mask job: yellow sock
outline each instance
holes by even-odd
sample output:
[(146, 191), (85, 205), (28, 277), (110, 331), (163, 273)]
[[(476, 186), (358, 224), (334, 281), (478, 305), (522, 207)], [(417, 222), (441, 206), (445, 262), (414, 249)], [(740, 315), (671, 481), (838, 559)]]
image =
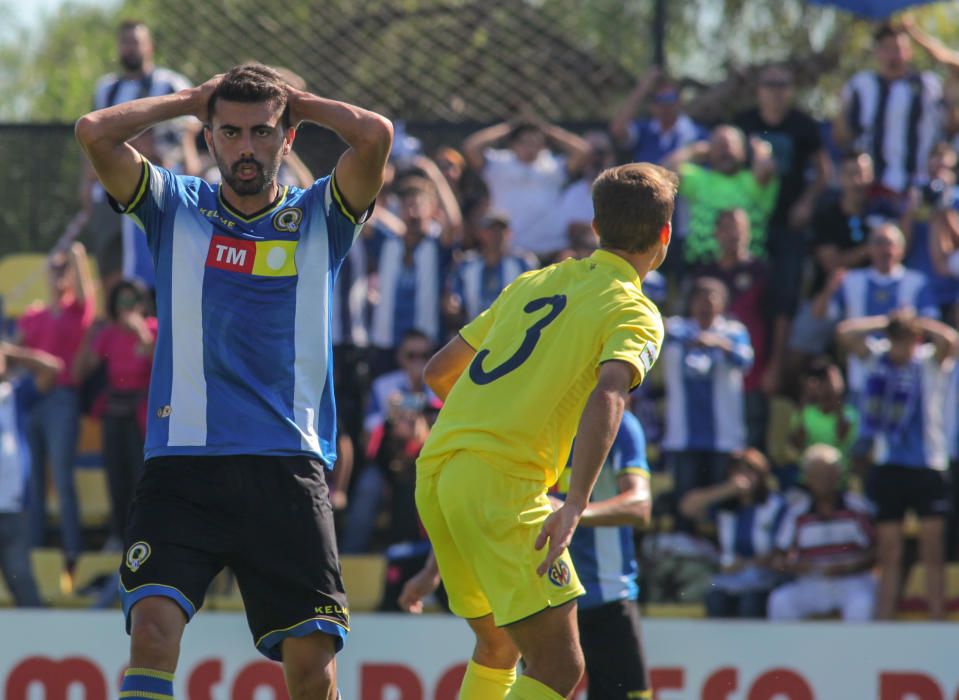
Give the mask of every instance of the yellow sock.
[(496, 669), (484, 666), (470, 660), (461, 687), (459, 698), (463, 700), (504, 700), (511, 687), (516, 679), (516, 669)]
[(564, 698), (549, 687), (530, 677), (524, 675), (517, 678), (507, 696), (507, 700), (564, 700)]

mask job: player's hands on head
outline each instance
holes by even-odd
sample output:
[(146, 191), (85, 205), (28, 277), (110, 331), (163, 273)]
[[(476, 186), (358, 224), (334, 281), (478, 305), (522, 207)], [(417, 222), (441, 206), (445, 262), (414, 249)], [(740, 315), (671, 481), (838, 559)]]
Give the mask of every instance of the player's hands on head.
[(292, 128), (297, 128), (303, 120), (300, 109), (302, 99), (310, 95), (308, 92), (296, 88), (288, 84), (287, 89), (288, 96), (287, 109), (289, 116), (289, 123)]
[(194, 96), (194, 103), (193, 116), (197, 117), (203, 124), (208, 124), (209, 120), (208, 106), (210, 98), (216, 88), (222, 80), (225, 74), (221, 73), (214, 76), (203, 83), (191, 89)]
[(564, 503), (561, 507), (546, 518), (534, 545), (536, 550), (541, 550), (548, 544), (546, 557), (537, 569), (537, 575), (544, 576), (569, 545), (574, 531), (580, 520), (582, 512), (568, 503)]

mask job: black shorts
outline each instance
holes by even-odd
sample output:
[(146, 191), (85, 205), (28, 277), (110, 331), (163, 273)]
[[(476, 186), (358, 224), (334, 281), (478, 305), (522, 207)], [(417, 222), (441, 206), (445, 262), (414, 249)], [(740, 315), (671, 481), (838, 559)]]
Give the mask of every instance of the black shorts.
[(578, 610), (578, 624), (581, 646), (584, 654), (588, 681), (588, 697), (592, 700), (635, 700), (647, 697), (644, 693), (650, 689), (642, 648), (639, 609), (636, 600), (619, 600), (593, 608)]
[(131, 610), (137, 601), (150, 596), (165, 596), (178, 603), (189, 620), (201, 606), (210, 582), (226, 565), (234, 571), (257, 649), (269, 658), (281, 661), (281, 641), (287, 637), (300, 637), (319, 631), (334, 637), (337, 651), (341, 650), (349, 629), (349, 614), (339, 566), (330, 501), (322, 463), (305, 457), (239, 456), (195, 457), (158, 457), (147, 462), (132, 504), (125, 540), (125, 556), (121, 566), (121, 600), (129, 631)]
[(947, 473), (935, 469), (907, 467), (892, 465), (873, 466), (869, 479), (868, 494), (877, 506), (877, 522), (900, 521), (908, 509), (912, 509), (918, 518), (946, 517), (950, 510), (950, 491)]

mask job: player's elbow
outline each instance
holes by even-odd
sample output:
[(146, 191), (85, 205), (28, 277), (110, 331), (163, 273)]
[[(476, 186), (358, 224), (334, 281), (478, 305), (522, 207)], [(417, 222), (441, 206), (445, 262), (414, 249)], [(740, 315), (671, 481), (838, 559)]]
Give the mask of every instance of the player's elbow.
[(387, 118), (371, 112), (362, 131), (361, 142), (353, 145), (360, 150), (364, 150), (379, 155), (384, 160), (391, 150), (394, 132), (392, 122)]
[(652, 502), (647, 498), (641, 498), (632, 504), (631, 511), (632, 518), (631, 523), (632, 527), (638, 529), (645, 529), (650, 526), (652, 519)]
[(438, 394), (444, 375), (439, 355), (434, 355), (426, 364), (423, 371), (423, 378), (424, 382), (434, 393)]
[(95, 116), (91, 113), (83, 116), (75, 122), (75, 136), (77, 140), (86, 151), (90, 151), (102, 137), (102, 128)]

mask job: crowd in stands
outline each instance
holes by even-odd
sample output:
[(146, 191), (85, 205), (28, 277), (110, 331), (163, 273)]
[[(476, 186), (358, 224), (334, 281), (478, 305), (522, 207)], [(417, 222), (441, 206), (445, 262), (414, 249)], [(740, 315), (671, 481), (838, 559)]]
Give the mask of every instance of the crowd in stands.
[[(908, 549), (904, 516), (912, 511), (931, 618), (946, 615), (945, 561), (956, 557), (954, 472), (959, 456), (959, 316), (959, 190), (957, 180), (959, 58), (909, 23), (876, 31), (873, 66), (854, 75), (842, 89), (840, 114), (825, 126), (795, 106), (795, 78), (784, 63), (760, 71), (754, 108), (708, 128), (685, 115), (679, 83), (655, 67), (642, 77), (604, 130), (578, 135), (524, 114), (429, 153), (399, 124), (386, 183), (369, 221), (341, 268), (334, 289), (332, 337), (340, 428), (339, 458), (330, 483), (342, 553), (386, 552), (394, 577), (417, 570), (428, 548), (414, 506), (415, 459), (442, 404), (423, 384), (422, 370), (432, 352), (487, 307), (512, 280), (530, 269), (592, 254), (599, 241), (592, 228), (591, 182), (601, 170), (617, 162), (652, 161), (679, 172), (679, 198), (668, 262), (644, 281), (644, 290), (662, 309), (667, 335), (656, 370), (633, 397), (632, 410), (642, 424), (654, 473), (669, 486), (657, 495), (652, 531), (638, 535), (645, 597), (704, 603), (709, 616), (793, 619), (837, 613), (850, 620), (895, 618)], [(16, 337), (0, 349), (0, 564), (19, 605), (39, 603), (24, 563), (28, 548), (58, 543), (70, 568), (84, 548), (73, 477), (80, 412), (99, 416), (113, 518), (98, 546), (118, 548), (142, 459), (143, 415), (155, 329), (147, 275), (99, 255), (106, 318), (95, 319), (97, 290), (82, 245), (74, 243), (49, 256), (51, 298), (18, 319)], [(185, 173), (208, 173), (208, 155), (184, 150), (168, 129), (150, 143), (150, 156)], [(919, 72), (911, 64), (915, 42), (927, 49), (943, 70)], [(47, 528), (48, 472), (59, 499), (59, 533)], [(288, 185), (311, 181), (298, 161), (285, 169)], [(101, 88), (104, 104), (144, 86)]]

